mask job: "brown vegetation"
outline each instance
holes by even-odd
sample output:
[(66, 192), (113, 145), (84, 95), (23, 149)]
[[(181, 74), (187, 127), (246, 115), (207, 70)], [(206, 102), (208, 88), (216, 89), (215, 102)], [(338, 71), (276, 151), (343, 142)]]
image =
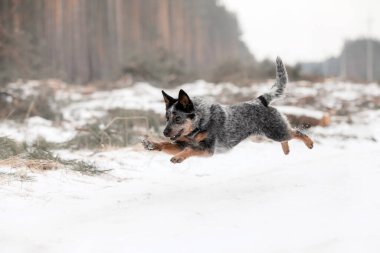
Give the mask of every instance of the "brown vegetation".
[(322, 117), (318, 117), (307, 115), (301, 115), (291, 114), (287, 113), (286, 115), (288, 119), (292, 126), (294, 126), (302, 128), (308, 128), (318, 126), (326, 127), (331, 124), (331, 119), (329, 114), (328, 113), (324, 113)]
[[(0, 137), (0, 144), (2, 148), (0, 150), (0, 166), (8, 166), (12, 168), (26, 168), (36, 170), (50, 170), (62, 168), (70, 169), (88, 175), (97, 175), (106, 172), (105, 170), (99, 170), (94, 164), (79, 160), (73, 160), (63, 159), (57, 155), (54, 154), (47, 149), (47, 143), (43, 141), (41, 142), (37, 142), (31, 145), (24, 143), (18, 143), (6, 137)], [(18, 176), (14, 174), (4, 175), (5, 176)]]
[(28, 118), (34, 116), (39, 116), (48, 119), (52, 120), (56, 119), (60, 117), (60, 115), (57, 111), (57, 104), (54, 100), (56, 90), (48, 85), (45, 85), (44, 83), (33, 88), (33, 91), (28, 94), (25, 94), (25, 90), (23, 90), (21, 86), (9, 87), (8, 85), (6, 88), (7, 92), (0, 92), (0, 119), (11, 119), (20, 121)]
[(136, 144), (140, 142), (140, 137), (147, 134), (157, 134), (164, 123), (162, 117), (158, 114), (152, 111), (134, 110), (118, 108), (109, 110), (107, 115), (96, 122), (77, 129), (78, 133), (73, 139), (68, 142), (65, 146), (75, 149), (95, 149), (109, 147), (124, 147), (130, 145)]
[[(260, 62), (253, 60), (247, 61), (243, 61), (239, 59), (230, 59), (223, 62), (214, 68), (211, 74), (210, 80), (215, 83), (226, 82), (230, 82), (239, 85), (247, 85), (252, 84), (253, 81), (261, 81), (266, 80), (269, 78), (275, 78), (275, 65), (272, 60), (264, 60)], [(286, 66), (288, 74), (290, 80), (295, 81), (306, 78), (300, 74), (300, 67), (297, 65), (293, 67), (291, 66)]]

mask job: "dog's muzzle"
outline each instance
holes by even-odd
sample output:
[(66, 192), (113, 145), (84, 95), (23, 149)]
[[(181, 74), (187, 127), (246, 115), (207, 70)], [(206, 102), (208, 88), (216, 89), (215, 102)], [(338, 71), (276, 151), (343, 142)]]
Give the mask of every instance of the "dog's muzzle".
[(179, 138), (182, 134), (184, 130), (182, 130), (184, 129), (180, 130), (177, 134), (172, 137), (170, 137), (171, 140), (175, 140)]

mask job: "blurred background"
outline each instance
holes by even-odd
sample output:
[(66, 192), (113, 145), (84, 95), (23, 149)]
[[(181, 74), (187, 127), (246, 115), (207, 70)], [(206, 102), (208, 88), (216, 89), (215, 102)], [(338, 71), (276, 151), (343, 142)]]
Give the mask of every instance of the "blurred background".
[[(49, 141), (57, 142), (74, 143), (77, 148), (94, 148), (109, 145), (123, 146), (138, 143), (137, 137), (144, 132), (160, 136), (163, 124), (161, 89), (168, 89), (174, 97), (179, 88), (184, 88), (192, 95), (204, 96), (219, 102), (229, 104), (252, 99), (264, 92), (272, 85), (275, 74), (274, 60), (279, 54), (287, 66), (290, 80), (287, 90), (287, 99), (276, 102), (281, 106), (293, 125), (300, 128), (325, 127), (344, 122), (351, 124), (356, 113), (380, 108), (379, 88), (380, 72), (380, 29), (376, 14), (380, 7), (380, 2), (373, 0), (323, 0), (312, 6), (308, 2), (300, 0), (279, 1), (209, 0), (0, 0), (0, 116), (3, 121), (0, 125), (0, 134), (24, 141), (34, 142), (38, 136), (45, 140), (52, 136), (67, 136)], [(28, 128), (32, 130), (37, 116), (37, 129), (41, 129), (41, 121), (59, 128), (66, 127), (61, 135), (46, 135), (43, 130), (30, 136)], [(9, 132), (9, 124), (15, 120), (23, 130)], [(300, 107), (311, 111), (299, 111)]]
[[(379, 217), (380, 167), (379, 151), (380, 131), (380, 0), (32, 0), (0, 0), (0, 252), (308, 252), (380, 252), (380, 221)], [(292, 127), (302, 130), (314, 140), (314, 148), (310, 151), (302, 142), (290, 141), (290, 155), (285, 156), (280, 145), (262, 137), (250, 137), (229, 152), (206, 159), (194, 157), (173, 166), (167, 153), (145, 151), (140, 143), (142, 138), (163, 141), (165, 107), (161, 89), (175, 98), (182, 88), (192, 97), (197, 96), (225, 104), (251, 101), (271, 88), (275, 80), (275, 56), (280, 56), (286, 65), (290, 80), (286, 88), (285, 98), (274, 102), (273, 106), (287, 116)]]
[(380, 81), (380, 27), (375, 15), (380, 6), (377, 0), (320, 1), (313, 7), (307, 1), (295, 0), (283, 2), (274, 0), (264, 1), (226, 0), (70, 0), (0, 0), (0, 80), (2, 84), (19, 79), (37, 79), (56, 78), (69, 83), (87, 84), (96, 81), (115, 81), (127, 76), (136, 80), (146, 80), (161, 86), (171, 86), (199, 79), (215, 82), (230, 81), (241, 84), (273, 77), (273, 60), (279, 54), (289, 66), (289, 72), (292, 80), (320, 80), (327, 77), (338, 77), (342, 79), (360, 82)]
[[(378, 94), (380, 77), (380, 27), (376, 14), (380, 7), (380, 2), (373, 0), (328, 1), (323, 0), (312, 6), (308, 2), (300, 0), (279, 1), (209, 0), (0, 0), (0, 115), (3, 120), (17, 120), (22, 122), (35, 116), (48, 120), (59, 126), (66, 122), (77, 129), (84, 129), (104, 133), (99, 127), (102, 121), (106, 125), (115, 118), (144, 118), (148, 127), (160, 136), (162, 126), (160, 88), (176, 90), (184, 85), (192, 95), (206, 96), (223, 103), (234, 103), (254, 98), (267, 89), (275, 76), (274, 59), (278, 54), (286, 64), (290, 79), (286, 100), (278, 101), (279, 105), (296, 107), (285, 112), (296, 127), (328, 126), (332, 122), (342, 121), (351, 122), (353, 114), (364, 109), (379, 109), (380, 103)], [(299, 113), (298, 108), (320, 111), (319, 117), (306, 112)], [(127, 140), (114, 140), (113, 143), (126, 144), (136, 133), (129, 132)], [(115, 128), (113, 134), (118, 136), (122, 127)], [(119, 94), (127, 93), (123, 96), (112, 97), (111, 92)], [(131, 119), (128, 128), (135, 124), (136, 120)]]

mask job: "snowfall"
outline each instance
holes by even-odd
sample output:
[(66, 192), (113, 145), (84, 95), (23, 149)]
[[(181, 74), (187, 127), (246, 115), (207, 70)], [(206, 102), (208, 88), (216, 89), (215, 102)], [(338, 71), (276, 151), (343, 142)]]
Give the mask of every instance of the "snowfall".
[[(16, 180), (12, 178), (0, 178), (0, 252), (163, 252), (167, 253), (188, 252), (279, 252), (305, 253), (338, 252), (347, 253), (352, 252), (379, 253), (380, 247), (380, 109), (355, 106), (362, 97), (380, 98), (380, 86), (375, 84), (354, 84), (329, 81), (310, 85), (299, 83), (289, 83), (287, 98), (274, 104), (289, 109), (287, 102), (307, 96), (315, 97), (317, 104), (305, 106), (302, 110), (323, 111), (344, 105), (350, 109), (350, 122), (333, 115), (331, 125), (327, 127), (316, 127), (309, 129), (308, 133), (315, 141), (314, 149), (309, 150), (301, 142), (290, 141), (290, 155), (284, 155), (280, 144), (268, 141), (255, 142), (251, 140), (244, 141), (228, 153), (215, 155), (210, 158), (190, 158), (179, 165), (170, 163), (170, 156), (164, 153), (144, 151), (141, 145), (95, 152), (88, 150), (56, 150), (61, 156), (94, 162), (98, 167), (109, 171), (103, 175), (90, 176), (64, 169), (49, 171), (33, 171), (23, 168), (0, 167), (0, 173), (23, 173), (34, 180)], [(161, 90), (146, 83), (138, 83), (132, 86), (110, 91), (98, 91), (88, 95), (67, 91), (58, 92), (56, 99), (69, 99), (73, 102), (62, 109), (66, 124), (55, 126), (51, 121), (37, 117), (30, 118), (23, 124), (5, 120), (0, 123), (0, 136), (6, 136), (16, 140), (30, 142), (41, 136), (50, 141), (59, 142), (67, 141), (75, 135), (75, 128), (104, 113), (107, 109), (120, 107), (138, 109), (150, 109), (163, 114), (164, 107), (161, 96)], [(270, 83), (241, 88), (232, 84), (212, 84), (199, 81), (181, 86), (191, 95), (219, 98), (222, 102), (226, 96), (263, 92), (270, 87)], [(27, 90), (33, 88), (39, 82), (29, 81), (21, 84)], [(167, 90), (174, 96), (178, 89)]]

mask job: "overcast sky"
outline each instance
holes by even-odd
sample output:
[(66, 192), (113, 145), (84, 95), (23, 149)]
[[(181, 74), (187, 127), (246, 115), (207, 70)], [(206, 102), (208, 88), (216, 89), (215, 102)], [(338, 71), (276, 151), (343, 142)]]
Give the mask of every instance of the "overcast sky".
[(276, 55), (280, 55), (285, 61), (292, 64), (298, 61), (310, 61), (321, 60), (333, 55), (338, 55), (342, 47), (344, 39), (351, 39), (368, 35), (368, 20), (370, 16), (372, 20), (372, 36), (380, 39), (380, 0), (317, 0), (313, 1), (307, 0), (219, 0), (230, 10), (236, 13), (243, 33), (242, 38), (255, 56), (260, 60), (266, 57), (274, 58)]

